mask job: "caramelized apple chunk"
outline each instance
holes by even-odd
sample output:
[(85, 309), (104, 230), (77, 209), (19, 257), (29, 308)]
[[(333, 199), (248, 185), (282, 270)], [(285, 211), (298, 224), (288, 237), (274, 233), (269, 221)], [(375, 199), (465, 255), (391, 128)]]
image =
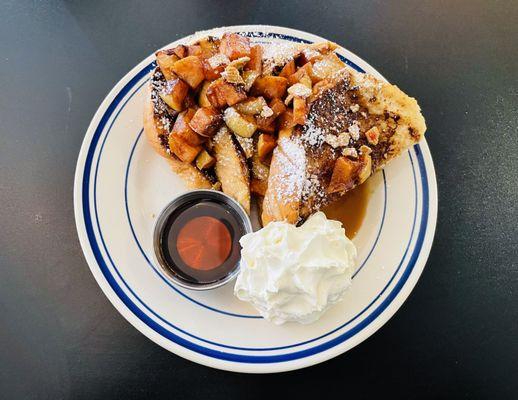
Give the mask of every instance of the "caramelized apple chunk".
[(249, 70), (257, 72), (260, 75), (262, 72), (262, 58), (263, 50), (261, 46), (257, 45), (250, 48), (250, 59), (245, 67), (245, 70)]
[(200, 90), (198, 94), (198, 105), (201, 107), (207, 107), (211, 106), (211, 104), (207, 97), (207, 91), (209, 86), (211, 82), (209, 81), (204, 81)]
[(196, 89), (200, 83), (204, 80), (204, 75), (203, 66), (201, 61), (199, 57), (195, 56), (189, 56), (179, 60), (173, 65), (172, 70), (179, 77), (188, 84), (191, 88)]
[(196, 146), (200, 145), (204, 142), (205, 138), (196, 133), (191, 127), (190, 123), (193, 117), (197, 112), (191, 108), (184, 111), (178, 115), (170, 135), (175, 135), (179, 137), (192, 146)]
[(156, 55), (156, 61), (160, 69), (166, 80), (172, 80), (176, 78), (176, 75), (173, 73), (172, 68), (175, 62), (179, 60), (179, 57), (170, 50), (166, 50), (162, 51), (158, 51), (155, 55)]
[(167, 82), (162, 89), (158, 91), (160, 98), (171, 108), (176, 111), (181, 111), (185, 108), (184, 105), (184, 101), (188, 93), (189, 89), (188, 85), (180, 79), (174, 79)]
[(198, 155), (195, 162), (196, 166), (199, 170), (203, 170), (211, 167), (215, 165), (216, 159), (212, 156), (205, 150), (202, 150)]
[(307, 109), (306, 105), (306, 101), (304, 98), (295, 96), (293, 100), (293, 120), (295, 124), (303, 125), (306, 121)]
[(276, 146), (276, 142), (275, 138), (271, 135), (265, 134), (260, 134), (257, 143), (257, 151), (259, 159), (262, 161), (268, 156), (275, 147)]
[(225, 33), (221, 39), (219, 47), (219, 52), (227, 56), (230, 60), (234, 60), (243, 57), (250, 57), (251, 48), (250, 47), (250, 40), (243, 36), (239, 35), (235, 33)]
[(252, 117), (242, 116), (234, 107), (228, 107), (223, 114), (223, 118), (228, 128), (237, 135), (242, 137), (249, 138), (254, 134), (257, 129), (255, 122)]
[(352, 188), (354, 185), (354, 178), (361, 164), (346, 157), (340, 157), (336, 160), (329, 185), (327, 191), (329, 193), (342, 192)]
[(288, 78), (296, 72), (296, 67), (295, 62), (296, 61), (292, 60), (285, 64), (283, 68), (279, 74), (279, 76), (286, 78)]
[(251, 90), (254, 95), (259, 96), (263, 96), (269, 99), (280, 98), (284, 96), (286, 92), (288, 85), (288, 79), (278, 76), (261, 76), (255, 80)]
[(176, 155), (180, 160), (186, 163), (190, 163), (194, 161), (196, 157), (202, 149), (201, 145), (195, 146), (191, 145), (179, 136), (175, 134), (170, 134), (168, 139), (169, 147), (172, 153)]
[(257, 115), (261, 113), (265, 107), (269, 107), (263, 97), (249, 97), (249, 98), (235, 105), (236, 110), (241, 113), (247, 115)]
[(189, 125), (193, 131), (202, 136), (207, 137), (212, 137), (216, 132), (222, 122), (222, 117), (220, 112), (216, 109), (212, 107), (202, 107), (197, 110), (190, 121)]
[(236, 85), (231, 84), (222, 79), (218, 79), (210, 84), (207, 90), (207, 97), (212, 106), (216, 108), (222, 108), (226, 106), (232, 106), (237, 103), (246, 99), (247, 95), (242, 86)]

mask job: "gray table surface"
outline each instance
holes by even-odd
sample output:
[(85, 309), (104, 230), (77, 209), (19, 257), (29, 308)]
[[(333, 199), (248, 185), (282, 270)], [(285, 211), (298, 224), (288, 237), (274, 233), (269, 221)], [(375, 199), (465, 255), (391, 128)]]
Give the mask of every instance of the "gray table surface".
[[(272, 394), (279, 383), (296, 396), (303, 392), (321, 396), (337, 393), (356, 399), (396, 394), (401, 398), (518, 398), (518, 229), (518, 134), (518, 3), (511, 1), (367, 1), (363, 2), (215, 1), (190, 0), (153, 2), (43, 1), (2, 1), (0, 14), (0, 399), (101, 399), (170, 397), (181, 398), (263, 398)], [(426, 269), (413, 293), (395, 316), (375, 335), (345, 355), (309, 369), (277, 375), (253, 376), (223, 372), (203, 367), (170, 354), (144, 337), (119, 315), (97, 286), (82, 255), (75, 230), (72, 191), (76, 159), (88, 123), (107, 92), (131, 68), (158, 47), (195, 31), (217, 26), (259, 22), (302, 29), (339, 42), (375, 66), (383, 74), (419, 100), (428, 123), (427, 139), (435, 162), (439, 188), (439, 214), (435, 240)]]

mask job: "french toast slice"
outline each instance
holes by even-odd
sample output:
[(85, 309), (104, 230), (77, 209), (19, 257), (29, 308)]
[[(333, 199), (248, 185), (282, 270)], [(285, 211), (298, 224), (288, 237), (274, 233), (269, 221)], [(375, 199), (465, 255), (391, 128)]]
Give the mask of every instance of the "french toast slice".
[(263, 204), (262, 218), (263, 226), (273, 221), (283, 221), (298, 223), (363, 182), (372, 174), (421, 139), (426, 129), (425, 121), (416, 100), (403, 93), (398, 87), (382, 81), (370, 75), (358, 72), (346, 66), (331, 78), (322, 81), (319, 91), (308, 100), (309, 108), (305, 124), (294, 128), (291, 134), (280, 137), (271, 162), (267, 188)]

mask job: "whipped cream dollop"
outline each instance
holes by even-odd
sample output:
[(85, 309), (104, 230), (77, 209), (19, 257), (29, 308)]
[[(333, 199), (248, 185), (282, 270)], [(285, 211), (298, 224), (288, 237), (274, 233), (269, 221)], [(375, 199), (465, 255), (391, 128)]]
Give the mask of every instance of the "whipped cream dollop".
[(346, 236), (341, 222), (327, 219), (324, 213), (318, 211), (299, 227), (285, 222), (273, 222), (256, 232), (247, 234), (240, 239), (242, 249), (241, 269), (235, 285), (234, 292), (239, 299), (251, 303), (264, 318), (276, 324), (282, 324), (288, 321), (294, 321), (305, 324), (316, 321), (332, 305), (342, 300), (346, 289), (350, 286), (357, 253), (355, 245)]

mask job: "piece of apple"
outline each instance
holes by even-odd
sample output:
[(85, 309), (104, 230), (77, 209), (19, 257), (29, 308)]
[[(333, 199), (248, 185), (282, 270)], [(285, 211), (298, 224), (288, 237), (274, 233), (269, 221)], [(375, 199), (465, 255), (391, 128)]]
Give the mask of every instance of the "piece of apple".
[(306, 101), (305, 99), (297, 96), (293, 98), (293, 120), (295, 124), (303, 125), (306, 121), (307, 110)]
[(274, 133), (276, 129), (275, 117), (274, 116), (266, 117), (257, 116), (255, 120), (257, 127), (257, 129), (263, 132), (270, 133)]
[(260, 160), (262, 161), (267, 157), (265, 156), (269, 155), (276, 145), (276, 139), (272, 135), (264, 134), (260, 134), (257, 143), (257, 152)]
[(279, 76), (283, 77), (288, 78), (293, 74), (296, 72), (296, 67), (295, 62), (296, 61), (292, 60), (287, 63), (284, 66), (279, 74)]
[(199, 135), (206, 137), (212, 137), (216, 132), (222, 122), (221, 112), (211, 106), (209, 107), (203, 107), (198, 109), (193, 116), (189, 123), (190, 128)]
[(156, 61), (160, 69), (166, 80), (171, 80), (176, 78), (176, 75), (172, 72), (172, 68), (175, 62), (179, 60), (179, 57), (171, 50), (162, 50), (164, 51), (159, 51), (155, 54), (156, 56)]
[(215, 165), (216, 159), (212, 156), (205, 150), (202, 150), (198, 155), (196, 159), (195, 163), (198, 169), (201, 170), (209, 168)]
[(218, 53), (219, 49), (219, 39), (216, 38), (211, 36), (209, 36), (202, 39), (198, 42), (198, 44), (201, 48), (201, 56), (203, 59), (207, 59)]
[(215, 62), (210, 60), (212, 59), (205, 59), (202, 61), (205, 78), (205, 79), (210, 80), (215, 80), (221, 77), (221, 74), (225, 69), (228, 64), (225, 62)]
[(249, 91), (253, 85), (255, 81), (260, 75), (260, 73), (256, 71), (252, 70), (247, 70), (242, 72), (242, 78), (244, 82), (244, 87), (245, 91)]
[(191, 108), (184, 111), (178, 115), (173, 127), (170, 133), (179, 137), (192, 146), (196, 146), (200, 145), (204, 142), (205, 138), (196, 133), (191, 127), (190, 123), (193, 117), (197, 112)]
[(317, 78), (313, 72), (313, 68), (312, 64), (308, 63), (301, 67), (293, 74), (289, 77), (289, 82), (290, 86), (300, 82), (303, 76), (307, 75), (311, 80), (312, 84), (317, 83), (319, 79)]
[(172, 49), (172, 50), (180, 59), (183, 58), (187, 56), (187, 47), (184, 45), (179, 45)]
[(195, 146), (191, 145), (179, 136), (171, 133), (168, 140), (170, 150), (182, 161), (190, 164), (190, 163), (194, 161), (196, 157), (202, 149), (202, 146)]
[(239, 113), (235, 108), (230, 107), (225, 110), (223, 117), (224, 120), (229, 129), (237, 135), (247, 138), (252, 137), (256, 130), (257, 130), (257, 126), (253, 120), (253, 118), (248, 119), (244, 116)]
[(260, 75), (262, 72), (262, 62), (263, 48), (259, 45), (255, 45), (257, 46), (252, 46), (250, 50), (250, 59), (246, 65), (244, 69), (247, 70), (251, 70), (256, 72)]
[(269, 99), (278, 98), (282, 98), (286, 93), (288, 85), (288, 79), (278, 76), (261, 76), (255, 80), (251, 90), (254, 95), (259, 96), (263, 96)]
[(273, 112), (273, 116), (276, 118), (277, 117), (281, 114), (286, 111), (286, 107), (283, 101), (279, 98), (273, 98), (268, 105)]
[(170, 107), (174, 110), (178, 112), (184, 110), (184, 101), (189, 91), (189, 87), (186, 83), (179, 79), (174, 79), (167, 82), (162, 89), (158, 91), (160, 98)]
[(208, 99), (207, 96), (207, 90), (211, 82), (209, 81), (204, 81), (198, 95), (198, 105), (201, 107), (206, 107), (211, 106), (211, 104)]
[(278, 128), (281, 129), (289, 128), (293, 128), (296, 124), (294, 120), (293, 111), (289, 109), (288, 109), (280, 115), (278, 121)]
[(232, 106), (237, 103), (246, 99), (247, 96), (242, 86), (231, 84), (220, 78), (217, 80), (212, 82), (209, 86), (206, 93), (208, 99), (212, 106), (218, 108), (222, 108), (226, 106)]
[(190, 56), (194, 56), (201, 57), (202, 53), (202, 49), (200, 45), (196, 44), (197, 45), (191, 45), (187, 46), (187, 55)]
[(221, 39), (219, 47), (219, 52), (227, 56), (230, 60), (234, 60), (243, 57), (250, 57), (250, 40), (246, 37), (233, 33), (225, 33)]
[(204, 79), (203, 65), (199, 57), (195, 56), (189, 56), (179, 60), (173, 65), (172, 70), (179, 77), (188, 84), (191, 88), (196, 89), (198, 86)]
[(265, 107), (269, 106), (268, 105), (263, 97), (249, 97), (249, 98), (235, 105), (235, 109), (239, 112), (246, 115), (256, 115), (261, 113)]
[(359, 162), (353, 161), (346, 157), (339, 157), (335, 162), (332, 175), (327, 191), (329, 193), (343, 192), (350, 189), (354, 186), (354, 180), (359, 169), (361, 165)]

